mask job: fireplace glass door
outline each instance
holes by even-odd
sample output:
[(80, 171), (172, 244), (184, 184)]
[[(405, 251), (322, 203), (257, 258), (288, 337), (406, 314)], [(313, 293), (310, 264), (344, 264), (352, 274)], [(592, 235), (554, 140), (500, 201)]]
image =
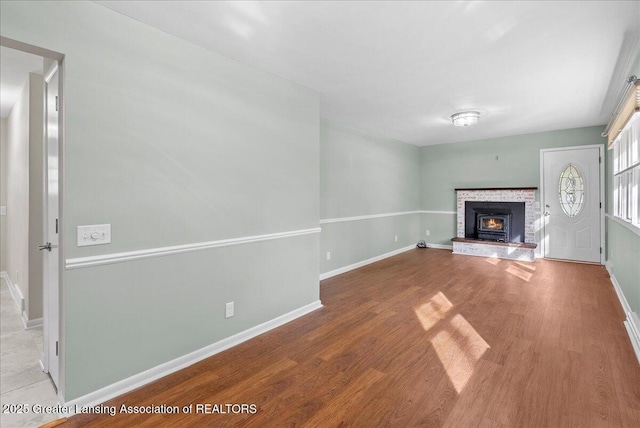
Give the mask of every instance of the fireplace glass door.
[(491, 230), (500, 230), (500, 231), (504, 230), (504, 221), (502, 218), (490, 217), (488, 218), (483, 218), (482, 221), (482, 229)]
[(511, 213), (498, 214), (494, 213), (487, 214), (478, 214), (476, 234), (476, 239), (488, 240), (506, 242), (510, 242), (510, 225), (512, 217)]

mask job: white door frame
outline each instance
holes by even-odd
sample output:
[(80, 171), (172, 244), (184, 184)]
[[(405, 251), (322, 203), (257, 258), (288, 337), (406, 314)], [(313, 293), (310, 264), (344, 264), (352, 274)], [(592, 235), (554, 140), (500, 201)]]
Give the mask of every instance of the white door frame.
[(545, 228), (545, 218), (544, 213), (545, 209), (544, 190), (544, 154), (548, 152), (576, 150), (579, 149), (598, 148), (600, 160), (599, 165), (599, 171), (600, 175), (599, 180), (600, 190), (599, 194), (600, 200), (600, 246), (602, 249), (600, 256), (600, 264), (604, 265), (606, 261), (605, 217), (605, 207), (606, 203), (605, 194), (605, 171), (604, 144), (596, 144), (594, 145), (586, 145), (544, 149), (540, 149), (540, 207), (539, 220), (541, 236), (540, 243), (540, 255), (543, 259), (546, 253)]
[[(64, 266), (64, 222), (63, 212), (64, 190), (64, 122), (65, 111), (64, 106), (64, 55), (60, 53), (25, 43), (2, 36), (0, 36), (0, 46), (6, 47), (40, 56), (57, 62), (59, 77), (58, 100), (59, 98), (58, 121), (58, 203), (59, 249), (57, 289), (49, 291), (57, 294), (59, 304), (56, 312), (58, 319), (58, 336), (59, 348), (58, 371), (59, 376), (58, 397), (63, 403), (64, 391), (64, 318), (64, 305), (62, 289)], [(50, 350), (48, 345), (47, 326), (52, 323), (46, 318), (52, 314), (52, 308), (48, 307), (49, 303), (48, 295), (49, 284), (46, 268), (43, 274), (43, 315), (45, 336), (44, 341), (44, 357), (41, 363), (44, 371), (49, 372), (48, 357)], [(47, 230), (47, 216), (45, 212), (44, 219), (44, 230)], [(48, 176), (45, 163), (44, 178)], [(46, 236), (42, 236), (42, 243), (46, 243)], [(44, 136), (46, 146), (46, 132)]]
[[(60, 81), (60, 64), (57, 60), (53, 62), (44, 77), (45, 83), (45, 159), (45, 219), (45, 241), (49, 247), (49, 251), (46, 255), (47, 261), (43, 274), (44, 310), (44, 342), (44, 354), (42, 364), (44, 371), (49, 373), (57, 388), (59, 384), (59, 366), (60, 331), (59, 326), (60, 318), (59, 313), (60, 309), (59, 301), (60, 265), (52, 264), (52, 260), (60, 260), (59, 240), (60, 235), (58, 186), (59, 178), (59, 159), (60, 151), (58, 143), (60, 139), (59, 117), (61, 104), (59, 91)], [(54, 167), (49, 166), (52, 158), (50, 151), (52, 147), (50, 131), (50, 109), (54, 104), (56, 113), (55, 140), (56, 150)], [(56, 171), (56, 175), (54, 179), (56, 183), (56, 190), (52, 193), (50, 188), (51, 182), (51, 173), (52, 169)], [(55, 101), (50, 99), (50, 86), (54, 79), (56, 88)], [(58, 259), (52, 259), (55, 253)]]

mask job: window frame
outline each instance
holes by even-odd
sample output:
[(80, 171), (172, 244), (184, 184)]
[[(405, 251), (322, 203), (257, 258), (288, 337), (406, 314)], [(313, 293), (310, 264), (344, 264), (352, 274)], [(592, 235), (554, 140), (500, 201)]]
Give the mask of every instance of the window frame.
[(635, 112), (616, 138), (611, 146), (613, 157), (612, 185), (613, 189), (613, 219), (632, 229), (636, 234), (640, 235), (640, 112)]

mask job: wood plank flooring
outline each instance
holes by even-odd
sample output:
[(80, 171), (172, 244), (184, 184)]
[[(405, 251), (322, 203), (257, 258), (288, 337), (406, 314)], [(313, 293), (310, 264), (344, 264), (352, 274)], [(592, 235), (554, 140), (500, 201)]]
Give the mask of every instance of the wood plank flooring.
[(603, 266), (540, 260), (530, 263), (456, 255), (446, 250), (416, 249), (321, 282), (321, 298), (324, 308), (167, 377), (104, 404), (109, 406), (186, 405), (201, 403), (224, 404), (255, 404), (256, 414), (233, 413), (158, 415), (76, 415), (60, 426), (73, 427), (151, 426), (280, 427), (578, 427), (640, 427), (640, 368), (623, 325), (624, 316), (607, 273)]

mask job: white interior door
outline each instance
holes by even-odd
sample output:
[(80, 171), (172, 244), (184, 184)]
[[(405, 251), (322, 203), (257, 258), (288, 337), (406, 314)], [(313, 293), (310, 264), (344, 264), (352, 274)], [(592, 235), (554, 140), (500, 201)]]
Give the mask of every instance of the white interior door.
[(46, 87), (46, 209), (46, 234), (47, 242), (42, 248), (45, 254), (44, 295), (45, 299), (44, 328), (44, 356), (43, 367), (50, 375), (54, 383), (58, 388), (59, 374), (59, 239), (59, 107), (59, 76), (58, 63), (55, 62), (45, 77)]
[(601, 149), (598, 145), (573, 148), (542, 150), (543, 247), (544, 257), (589, 262), (601, 262), (601, 228), (602, 214), (601, 185)]

